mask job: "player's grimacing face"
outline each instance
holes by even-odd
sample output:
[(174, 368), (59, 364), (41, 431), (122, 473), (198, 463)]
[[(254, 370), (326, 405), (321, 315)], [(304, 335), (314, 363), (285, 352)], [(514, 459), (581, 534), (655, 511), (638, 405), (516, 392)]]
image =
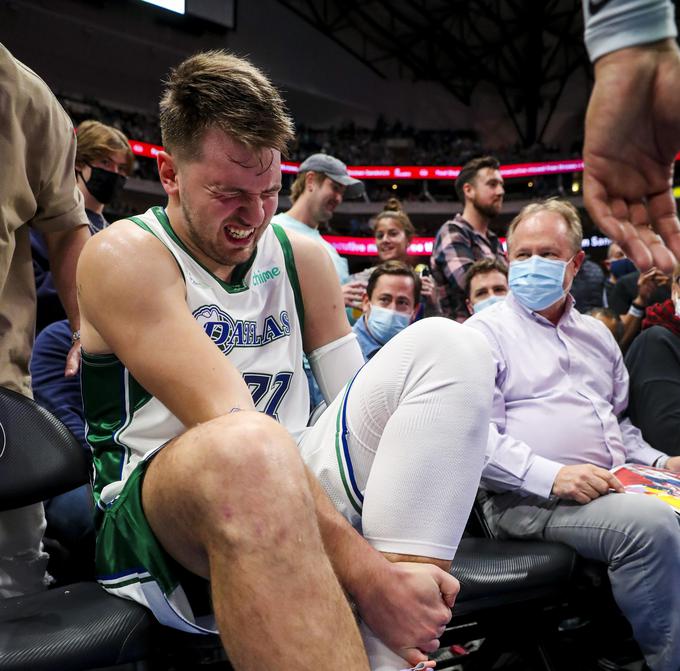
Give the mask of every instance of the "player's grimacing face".
[(253, 150), (242, 145), (218, 130), (207, 130), (204, 136), (199, 160), (183, 162), (178, 170), (179, 197), (184, 220), (185, 234), (191, 247), (216, 265), (232, 267), (248, 260), (276, 210), (281, 186), (280, 153), (272, 149)]

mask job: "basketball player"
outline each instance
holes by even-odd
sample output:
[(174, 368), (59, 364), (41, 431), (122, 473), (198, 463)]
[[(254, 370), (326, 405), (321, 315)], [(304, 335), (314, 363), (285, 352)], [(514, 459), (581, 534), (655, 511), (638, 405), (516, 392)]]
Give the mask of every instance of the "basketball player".
[[(317, 244), (270, 224), (280, 187), (280, 155), (293, 131), (277, 91), (252, 64), (219, 51), (190, 57), (172, 73), (160, 106), (164, 149), (158, 156), (159, 177), (168, 195), (168, 206), (113, 224), (89, 243), (80, 261), (78, 280), (83, 317), (83, 396), (96, 470), (99, 581), (111, 592), (147, 604), (162, 623), (195, 632), (214, 630), (213, 616), (235, 669), (367, 669), (358, 633), (342, 589), (356, 603), (373, 669), (396, 669), (427, 660), (448, 620), (458, 584), (447, 572), (465, 524), (481, 473), (493, 387), (491, 355), (482, 336), (444, 319), (427, 320), (402, 332), (365, 366), (344, 312), (341, 289), (330, 258)], [(302, 352), (307, 353), (329, 407), (314, 427), (305, 430), (308, 402)], [(212, 609), (204, 597), (209, 586)]]

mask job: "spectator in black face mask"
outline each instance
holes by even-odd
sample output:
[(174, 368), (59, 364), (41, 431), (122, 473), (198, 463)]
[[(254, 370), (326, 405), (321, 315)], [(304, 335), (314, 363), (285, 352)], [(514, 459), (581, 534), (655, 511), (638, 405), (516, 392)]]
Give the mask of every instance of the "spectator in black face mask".
[(81, 123), (77, 130), (77, 152), (75, 166), (78, 186), (83, 195), (87, 215), (90, 222), (90, 230), (94, 234), (109, 224), (103, 217), (103, 208), (117, 197), (133, 167), (134, 157), (125, 134), (117, 129), (93, 120), (88, 120)]
[[(77, 185), (83, 196), (91, 234), (103, 229), (108, 223), (103, 215), (104, 207), (113, 200), (123, 187), (127, 176), (132, 171), (134, 156), (125, 135), (117, 129), (93, 120), (88, 120), (81, 123), (77, 130), (77, 149), (75, 167)], [(43, 237), (37, 231), (31, 231), (31, 243), (37, 294), (37, 307), (36, 334), (49, 324), (64, 319), (65, 315), (54, 286), (47, 256), (47, 251)]]

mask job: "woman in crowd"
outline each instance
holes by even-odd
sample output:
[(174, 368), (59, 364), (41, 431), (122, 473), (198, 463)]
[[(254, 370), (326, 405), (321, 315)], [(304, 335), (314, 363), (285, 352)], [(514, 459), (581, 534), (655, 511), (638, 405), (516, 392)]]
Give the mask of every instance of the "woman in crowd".
[[(367, 282), (372, 272), (378, 265), (388, 261), (400, 261), (408, 265), (413, 265), (413, 259), (407, 254), (408, 247), (416, 232), (411, 220), (403, 209), (399, 200), (395, 198), (390, 198), (385, 205), (383, 211), (376, 216), (372, 224), (378, 253), (379, 264), (354, 275), (354, 279)], [(428, 265), (420, 264), (414, 269), (419, 273), (421, 281), (421, 291), (420, 306), (415, 316), (416, 320), (426, 316), (435, 316), (441, 313), (439, 306), (435, 284), (430, 276)]]

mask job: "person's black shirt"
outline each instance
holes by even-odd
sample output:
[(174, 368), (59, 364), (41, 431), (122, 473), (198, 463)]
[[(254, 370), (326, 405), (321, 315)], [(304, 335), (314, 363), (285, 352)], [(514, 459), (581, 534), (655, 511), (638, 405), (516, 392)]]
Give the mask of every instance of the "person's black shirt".
[(680, 337), (668, 329), (661, 326), (653, 326), (644, 330), (634, 341), (625, 357), (625, 362), (630, 375), (630, 383), (628, 413), (633, 424), (639, 428), (645, 440), (657, 449), (671, 455), (680, 455)]
[[(611, 294), (609, 306), (613, 311), (620, 315), (626, 314), (630, 306), (637, 296), (638, 292), (637, 281), (640, 273), (637, 271), (625, 275), (618, 279)], [(650, 304), (658, 303), (662, 303), (670, 298), (671, 292), (670, 286), (664, 286), (662, 287), (657, 287), (652, 294)]]

